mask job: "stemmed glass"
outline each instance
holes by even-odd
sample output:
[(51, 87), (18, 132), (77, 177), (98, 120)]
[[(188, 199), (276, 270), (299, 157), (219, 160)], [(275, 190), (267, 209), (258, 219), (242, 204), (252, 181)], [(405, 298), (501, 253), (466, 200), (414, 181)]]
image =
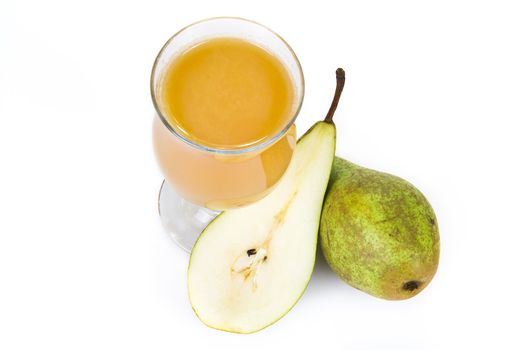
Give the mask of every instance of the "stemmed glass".
[[(158, 208), (161, 221), (165, 229), (179, 246), (189, 252), (203, 229), (220, 211), (250, 204), (269, 193), (284, 173), (290, 161), (296, 141), (294, 122), (300, 110), (304, 94), (304, 80), (301, 66), (295, 54), (288, 44), (277, 34), (263, 25), (245, 19), (229, 17), (221, 17), (204, 20), (187, 26), (171, 37), (160, 51), (153, 65), (151, 76), (151, 94), (156, 113), (153, 124), (153, 144), (158, 163), (165, 177), (158, 196)], [(242, 147), (229, 148), (213, 148), (199, 143), (183, 134), (176, 126), (171, 124), (161, 98), (162, 80), (169, 65), (176, 57), (195, 45), (210, 39), (223, 37), (244, 39), (266, 50), (279, 59), (291, 78), (294, 90), (294, 97), (290, 114), (285, 126), (274, 135), (270, 135), (259, 142)]]

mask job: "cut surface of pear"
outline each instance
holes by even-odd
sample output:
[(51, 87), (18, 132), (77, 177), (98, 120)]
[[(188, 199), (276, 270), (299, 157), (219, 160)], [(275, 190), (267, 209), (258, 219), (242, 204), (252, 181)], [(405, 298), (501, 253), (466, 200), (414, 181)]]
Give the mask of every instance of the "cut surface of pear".
[[(188, 272), (188, 290), (191, 304), (198, 317), (209, 327), (237, 333), (252, 333), (270, 325), (285, 315), (295, 304), (303, 293), (310, 279), (314, 266), (319, 222), (324, 195), (329, 178), (335, 151), (335, 127), (330, 120), (340, 94), (340, 90), (334, 98), (329, 118), (315, 124), (299, 141), (286, 172), (273, 191), (263, 199), (248, 206), (223, 212), (205, 228), (192, 250)], [(339, 71), (338, 81), (344, 80), (344, 75)], [(342, 90), (342, 83), (338, 84), (338, 89)]]
[(219, 215), (203, 232), (192, 250), (188, 275), (188, 287), (191, 304), (198, 317), (210, 327), (234, 332), (247, 333), (259, 330), (281, 318), (298, 301), (309, 281), (314, 265), (320, 212), (334, 154), (335, 128), (321, 121), (298, 144), (287, 171), (275, 189), (262, 200), (246, 207), (227, 211)]

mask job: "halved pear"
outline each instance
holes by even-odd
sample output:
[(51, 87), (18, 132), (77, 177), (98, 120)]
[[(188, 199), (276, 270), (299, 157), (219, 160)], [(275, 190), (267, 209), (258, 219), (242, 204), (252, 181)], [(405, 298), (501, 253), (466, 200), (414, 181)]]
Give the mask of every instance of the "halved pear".
[(223, 212), (205, 228), (192, 250), (188, 272), (188, 289), (191, 304), (198, 317), (209, 327), (236, 333), (250, 333), (263, 329), (283, 317), (296, 303), (303, 293), (311, 277), (315, 260), (318, 229), (323, 199), (329, 178), (335, 151), (335, 127), (332, 120), (344, 83), (344, 71), (338, 68), (336, 93), (326, 119), (317, 123), (299, 140), (287, 171), (271, 193), (261, 200), (248, 206)]

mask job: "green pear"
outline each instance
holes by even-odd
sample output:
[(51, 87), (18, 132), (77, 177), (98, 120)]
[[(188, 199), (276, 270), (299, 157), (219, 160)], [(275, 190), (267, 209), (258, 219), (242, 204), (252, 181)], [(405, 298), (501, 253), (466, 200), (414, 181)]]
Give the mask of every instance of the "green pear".
[(408, 182), (398, 177), (358, 166), (336, 156), (334, 161), (331, 175), (325, 198), (320, 225), (320, 240), (323, 254), (330, 266), (338, 276), (352, 286), (376, 297), (392, 300), (407, 299), (417, 294), (426, 287), (433, 277), (437, 269), (439, 259), (440, 243), (436, 217), (430, 205), (421, 192)]
[(332, 120), (344, 83), (344, 70), (337, 69), (337, 86), (335, 96), (326, 118), (313, 126), (298, 142), (287, 171), (273, 190), (263, 199), (245, 207), (225, 211), (215, 218), (203, 231), (192, 250), (188, 272), (188, 290), (191, 304), (196, 314), (207, 326), (221, 330), (239, 333), (251, 333), (267, 327), (281, 318), (296, 304), (309, 282), (314, 266), (321, 209), (335, 154), (335, 127)]

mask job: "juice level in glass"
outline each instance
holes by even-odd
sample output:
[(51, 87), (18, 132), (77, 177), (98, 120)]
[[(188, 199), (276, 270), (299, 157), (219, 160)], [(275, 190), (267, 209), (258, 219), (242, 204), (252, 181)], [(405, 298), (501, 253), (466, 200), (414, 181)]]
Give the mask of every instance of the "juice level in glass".
[[(296, 141), (295, 126), (290, 127), (280, 139), (264, 149), (255, 147), (279, 134), (291, 120), (296, 96), (291, 77), (280, 60), (264, 49), (244, 39), (226, 37), (209, 39), (190, 48), (174, 58), (164, 71), (156, 97), (165, 117), (164, 122), (156, 117), (153, 130), (155, 152), (162, 171), (169, 185), (188, 200), (211, 209), (222, 210), (248, 204), (263, 197), (279, 180), (289, 164)], [(183, 141), (166, 128), (162, 122), (166, 123), (185, 139), (202, 146), (217, 150), (240, 150), (252, 147), (254, 151), (234, 153), (206, 152)]]

